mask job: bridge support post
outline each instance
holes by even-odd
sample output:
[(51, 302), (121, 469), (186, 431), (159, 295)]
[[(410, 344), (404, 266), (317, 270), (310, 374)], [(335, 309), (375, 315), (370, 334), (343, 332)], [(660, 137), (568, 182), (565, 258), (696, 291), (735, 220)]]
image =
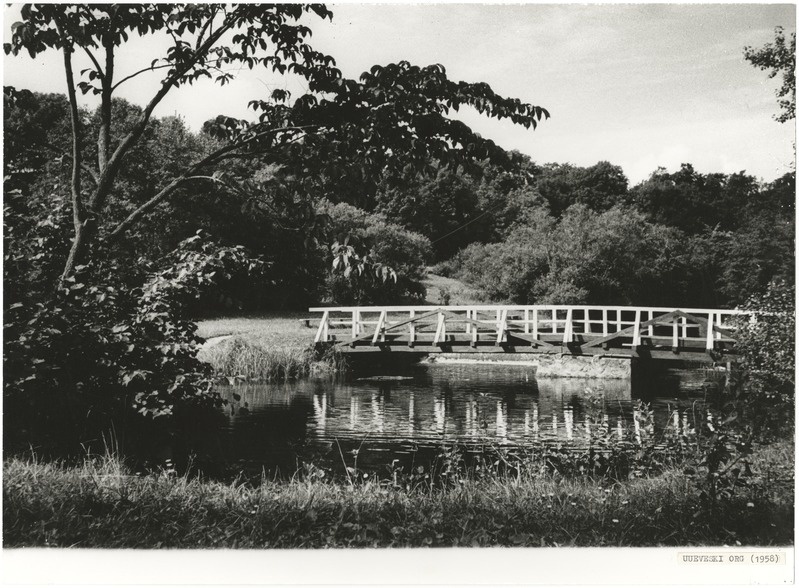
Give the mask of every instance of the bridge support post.
[(708, 316), (706, 340), (706, 348), (708, 351), (712, 351), (714, 347), (715, 340), (713, 326), (714, 328), (714, 315), (711, 311)]
[(679, 347), (679, 340), (678, 333), (679, 335), (678, 323), (678, 319), (675, 317), (672, 321), (672, 351), (677, 354)]
[(356, 338), (359, 334), (360, 311), (356, 310), (353, 310), (352, 315), (352, 339)]
[(433, 345), (440, 345), (446, 341), (446, 335), (445, 316), (443, 312), (439, 312), (438, 317), (437, 328), (433, 343)]
[(322, 318), (317, 332), (315, 338), (314, 343), (327, 342), (329, 337), (328, 333), (329, 325), (329, 311), (325, 311)]
[(570, 307), (567, 311), (566, 322), (565, 320), (563, 340), (564, 345), (567, 345), (572, 342), (573, 338), (573, 329), (572, 325), (573, 315), (572, 310)]
[(502, 343), (505, 336), (505, 332), (507, 327), (507, 310), (501, 310), (500, 317), (498, 323), (496, 345), (498, 346)]
[(635, 349), (641, 345), (640, 327), (641, 321), (641, 310), (636, 310), (634, 319), (635, 323), (632, 344), (633, 349)]

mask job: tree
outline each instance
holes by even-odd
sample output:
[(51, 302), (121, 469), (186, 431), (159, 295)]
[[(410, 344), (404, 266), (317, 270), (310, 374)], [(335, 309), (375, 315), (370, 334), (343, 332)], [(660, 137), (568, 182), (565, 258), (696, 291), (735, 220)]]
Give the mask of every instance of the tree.
[(782, 84), (776, 92), (782, 113), (774, 116), (777, 121), (782, 123), (795, 119), (795, 105), (796, 101), (795, 90), (796, 80), (795, 75), (796, 33), (791, 33), (790, 40), (786, 39), (783, 27), (776, 27), (774, 43), (769, 43), (758, 49), (748, 46), (744, 47), (744, 58), (759, 69), (769, 71), (768, 77), (773, 78), (782, 73)]
[[(481, 213), (473, 180), (456, 169), (439, 167), (434, 177), (427, 177), (409, 170), (386, 179), (377, 194), (377, 211), (438, 243), (435, 250), (437, 260), (445, 259), (475, 240), (475, 232), (479, 227), (471, 222)], [(468, 231), (458, 229), (468, 225)]]
[(529, 304), (644, 304), (665, 305), (675, 298), (673, 283), (680, 274), (682, 262), (678, 232), (672, 229), (647, 222), (642, 214), (629, 207), (617, 206), (600, 214), (580, 203), (567, 209), (558, 223), (542, 208), (534, 209), (529, 224), (515, 227), (503, 242), (484, 245), (472, 245), (463, 252), (461, 277), (477, 287), (492, 300)]
[[(533, 211), (525, 225), (516, 227), (502, 242), (485, 244), (475, 243), (466, 248), (456, 259), (461, 265), (459, 277), (476, 287), (481, 293), (491, 301), (530, 304), (540, 303), (538, 287), (549, 271), (550, 261), (550, 241), (556, 221), (541, 207)], [(558, 303), (568, 303), (573, 301), (562, 297)]]
[[(550, 115), (545, 109), (495, 94), (487, 84), (449, 81), (443, 66), (416, 67), (406, 62), (373, 67), (356, 81), (343, 78), (333, 58), (314, 50), (306, 41), (312, 31), (299, 21), (309, 12), (326, 19), (333, 15), (324, 5), (220, 5), (121, 5), (24, 5), (21, 21), (12, 26), (12, 42), (4, 45), (5, 53), (27, 52), (33, 57), (52, 48), (62, 52), (70, 107), (72, 146), (71, 195), (74, 235), (61, 278), (66, 279), (80, 263), (88, 259), (99, 234), (109, 241), (117, 240), (185, 182), (198, 180), (221, 181), (213, 172), (216, 165), (231, 158), (260, 157), (295, 166), (321, 160), (325, 169), (307, 169), (309, 173), (341, 169), (355, 164), (369, 170), (380, 170), (385, 166), (426, 163), (432, 156), (447, 163), (487, 158), (506, 161), (505, 151), (446, 114), (467, 105), (490, 117), (505, 118), (529, 128)], [(220, 117), (205, 127), (220, 143), (174, 176), (166, 180), (122, 221), (108, 227), (105, 210), (127, 157), (149, 127), (154, 109), (170, 91), (206, 77), (225, 85), (234, 75), (222, 67), (263, 67), (277, 73), (301, 76), (307, 83), (308, 93), (292, 101), (287, 91), (277, 89), (265, 100), (253, 100), (250, 104), (259, 116), (257, 122)], [(120, 85), (142, 74), (156, 71), (163, 73), (160, 88), (142, 110), (132, 127), (114, 144), (113, 95)], [(173, 43), (162, 58), (119, 80), (115, 74), (116, 51), (132, 34), (149, 35), (168, 34)], [(96, 180), (88, 189), (84, 184), (84, 160), (81, 145), (86, 132), (79, 113), (77, 92), (97, 94), (101, 100), (97, 145)], [(87, 54), (92, 65), (75, 76), (72, 57), (78, 50)]]
[(598, 212), (602, 212), (626, 201), (628, 181), (621, 168), (605, 161), (601, 161), (587, 168), (574, 166), (570, 164), (549, 164), (541, 167), (536, 174), (535, 184), (542, 196), (546, 199), (553, 214), (558, 217), (572, 204), (583, 204)]
[(759, 187), (755, 178), (742, 172), (728, 175), (718, 173), (706, 174), (698, 173), (690, 163), (683, 163), (678, 171), (669, 174), (663, 167), (656, 170), (650, 177), (633, 188), (630, 192), (631, 198), (638, 209), (648, 216), (651, 221), (679, 228), (692, 235), (717, 228), (724, 230), (734, 230), (748, 221), (748, 216), (740, 214), (743, 209), (749, 207), (758, 200)]
[[(323, 18), (330, 15), (326, 8), (319, 6), (286, 5), (280, 7), (208, 5), (24, 5), (22, 11), (22, 21), (12, 25), (12, 42), (4, 45), (5, 52), (16, 54), (25, 49), (33, 57), (49, 49), (62, 51), (69, 99), (72, 136), (72, 171), (71, 186), (74, 232), (72, 247), (62, 275), (64, 280), (84, 258), (97, 230), (108, 196), (112, 191), (127, 154), (141, 140), (155, 108), (172, 89), (192, 83), (201, 77), (214, 77), (222, 85), (233, 77), (221, 69), (223, 65), (268, 65), (285, 69), (284, 59), (290, 63), (303, 62), (311, 71), (323, 70), (333, 59), (313, 51), (303, 40), (311, 33), (307, 27), (293, 24), (306, 12), (313, 11)], [(144, 108), (133, 127), (113, 146), (112, 97), (119, 86), (141, 74), (156, 69), (166, 70), (160, 88)], [(115, 52), (134, 32), (143, 35), (157, 32), (168, 33), (174, 40), (165, 57), (122, 79), (115, 79)], [(81, 145), (84, 130), (78, 113), (77, 90), (101, 96), (100, 126), (97, 138), (97, 180), (92, 188), (84, 190), (82, 179), (83, 163)], [(93, 66), (81, 72), (82, 81), (77, 81), (73, 68), (73, 55), (78, 49), (88, 54)], [(208, 162), (202, 159), (163, 189), (170, 192)], [(220, 44), (227, 33), (235, 33), (228, 44)], [(258, 50), (265, 51), (271, 41), (271, 54), (258, 56)]]

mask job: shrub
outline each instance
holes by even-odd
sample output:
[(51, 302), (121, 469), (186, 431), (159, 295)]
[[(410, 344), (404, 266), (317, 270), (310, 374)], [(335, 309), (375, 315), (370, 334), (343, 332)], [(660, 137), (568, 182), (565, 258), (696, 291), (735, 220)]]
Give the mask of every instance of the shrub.
[(542, 304), (667, 304), (674, 299), (673, 277), (680, 274), (681, 261), (677, 231), (648, 223), (641, 214), (629, 208), (616, 207), (599, 214), (582, 204), (569, 207), (558, 222), (542, 209), (536, 209), (527, 226), (514, 228), (503, 243), (469, 246), (463, 253), (460, 277), (480, 289), (494, 301), (509, 301), (525, 304), (537, 303)]
[(533, 224), (513, 230), (504, 243), (484, 244), (472, 244), (461, 253), (461, 269), (457, 276), (477, 288), (492, 301), (511, 301), (524, 304), (535, 303), (539, 285), (549, 270), (548, 249), (547, 240), (555, 221), (540, 208)]
[(101, 441), (102, 436), (112, 429), (122, 444), (127, 433), (157, 420), (160, 428), (171, 426), (170, 416), (182, 417), (197, 410), (218, 406), (222, 400), (212, 387), (210, 367), (196, 358), (201, 340), (186, 313), (187, 304), (209, 290), (217, 290), (238, 271), (258, 271), (259, 265), (240, 247), (219, 247), (196, 236), (184, 241), (178, 250), (166, 260), (168, 268), (150, 275), (143, 287), (133, 288), (119, 280), (123, 270), (102, 259), (81, 267), (51, 297), (35, 302), (16, 302), (5, 309), (4, 394), (6, 413), (15, 417), (6, 421), (5, 441), (21, 445), (35, 444), (50, 452), (69, 453)]
[(764, 293), (750, 298), (744, 307), (757, 313), (755, 322), (743, 321), (736, 335), (742, 360), (739, 365), (740, 380), (733, 390), (736, 409), (754, 429), (757, 434), (774, 434), (793, 427), (795, 396), (795, 285), (781, 280), (771, 281)]
[(425, 292), (422, 282), (425, 276), (426, 263), (431, 254), (430, 242), (427, 238), (388, 221), (381, 213), (370, 213), (344, 203), (334, 204), (324, 201), (319, 205), (319, 213), (329, 215), (331, 232), (338, 237), (338, 244), (348, 239), (348, 244), (375, 263), (395, 271), (396, 280), (372, 279), (368, 276), (330, 271), (326, 279), (328, 296), (331, 302), (341, 304), (384, 304), (408, 302), (417, 303), (423, 300)]

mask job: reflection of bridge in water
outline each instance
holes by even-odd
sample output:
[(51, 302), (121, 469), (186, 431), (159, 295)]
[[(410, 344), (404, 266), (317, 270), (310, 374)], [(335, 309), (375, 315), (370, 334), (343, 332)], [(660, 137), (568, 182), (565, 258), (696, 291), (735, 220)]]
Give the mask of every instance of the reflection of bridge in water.
[(744, 311), (709, 309), (682, 309), (650, 307), (535, 305), (536, 306), (352, 307), (311, 308), (309, 312), (322, 314), (314, 342), (338, 344), (344, 353), (400, 351), (431, 354), (451, 352), (560, 354), (702, 361), (717, 360), (722, 356), (729, 360), (735, 360), (735, 320), (754, 316)]
[[(435, 445), (443, 441), (468, 444), (523, 444), (541, 442), (559, 442), (584, 445), (603, 439), (612, 442), (618, 440), (634, 441), (643, 434), (656, 433), (664, 438), (692, 434), (694, 419), (691, 404), (661, 400), (654, 409), (651, 419), (639, 411), (632, 397), (632, 383), (628, 380), (534, 379), (534, 369), (509, 366), (481, 366), (437, 365), (424, 369), (425, 381), (357, 381), (332, 385), (325, 381), (309, 382), (298, 391), (299, 399), (310, 403), (306, 429), (309, 436), (318, 440), (367, 440), (371, 442), (396, 442)], [(505, 377), (494, 386), (494, 378)], [(642, 430), (649, 426), (655, 430)]]
[[(605, 397), (594, 405), (581, 403), (558, 396), (518, 397), (511, 402), (502, 398), (469, 394), (458, 403), (453, 403), (443, 394), (378, 390), (364, 391), (351, 390), (349, 394), (338, 392), (334, 397), (327, 390), (313, 394), (313, 414), (309, 426), (318, 440), (332, 437), (413, 441), (425, 444), (440, 441), (462, 443), (521, 444), (529, 442), (563, 442), (584, 445), (601, 438), (611, 441), (640, 440), (643, 417), (628, 398), (614, 401)], [(690, 408), (676, 408), (661, 416), (658, 428), (664, 437), (693, 434), (689, 419)]]
[[(422, 364), (403, 369), (406, 380), (357, 380), (311, 379), (281, 384), (241, 385), (223, 389), (227, 399), (229, 453), (260, 468), (262, 464), (279, 464), (283, 471), (294, 472), (300, 455), (335, 467), (345, 458), (350, 466), (354, 455), (360, 455), (358, 464), (382, 468), (396, 458), (406, 465), (434, 456), (443, 443), (464, 445), (479, 451), (481, 447), (558, 445), (580, 449), (590, 445), (596, 448), (650, 438), (653, 432), (657, 441), (693, 434), (693, 428), (705, 417), (700, 392), (719, 382), (718, 372), (707, 370), (658, 369), (656, 378), (640, 377), (633, 380), (557, 379), (535, 378), (535, 367), (519, 365)], [(641, 411), (636, 397), (643, 392), (650, 407)]]

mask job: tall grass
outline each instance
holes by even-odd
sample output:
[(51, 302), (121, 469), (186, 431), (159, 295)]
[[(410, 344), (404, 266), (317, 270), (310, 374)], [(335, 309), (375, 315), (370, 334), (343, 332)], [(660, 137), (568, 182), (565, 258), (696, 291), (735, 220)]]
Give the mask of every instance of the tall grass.
[(299, 347), (291, 346), (264, 346), (247, 340), (240, 336), (233, 336), (201, 350), (197, 358), (210, 364), (218, 375), (234, 378), (241, 377), (251, 381), (281, 381), (298, 379), (316, 373), (333, 373), (343, 369), (344, 361), (340, 354), (331, 349), (321, 352), (310, 346)]
[[(279, 381), (296, 379), (319, 372), (328, 373), (342, 371), (345, 366), (342, 355), (331, 349), (317, 350), (313, 344), (315, 329), (304, 326), (305, 314), (291, 313), (271, 313), (246, 317), (225, 317), (198, 322), (198, 335), (210, 339), (197, 355), (200, 359), (211, 364), (218, 375), (231, 378), (242, 377), (252, 381)], [(214, 338), (225, 338), (214, 342)]]
[[(4, 463), (4, 546), (201, 547), (459, 546), (509, 545), (532, 546), (752, 545), (791, 544), (793, 540), (793, 484), (766, 487), (764, 480), (776, 472), (764, 472), (712, 513), (706, 512), (690, 479), (673, 467), (656, 476), (621, 483), (599, 478), (563, 478), (550, 475), (464, 476), (448, 486), (412, 485), (357, 473), (345, 481), (334, 481), (314, 467), (284, 483), (265, 479), (257, 486), (201, 480), (165, 472), (139, 476), (131, 474), (116, 458), (91, 458), (76, 466), (40, 462), (35, 459), (9, 458)], [(793, 467), (783, 462), (793, 451), (770, 452), (766, 467)]]

